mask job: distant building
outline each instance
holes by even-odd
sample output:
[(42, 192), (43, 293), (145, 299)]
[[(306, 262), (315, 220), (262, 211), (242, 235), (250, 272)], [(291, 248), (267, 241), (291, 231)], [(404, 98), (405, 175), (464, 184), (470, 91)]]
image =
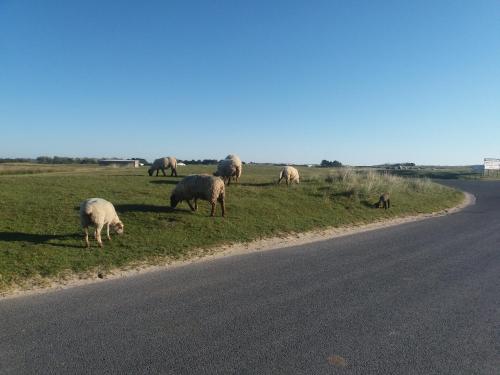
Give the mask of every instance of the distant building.
[(104, 166), (108, 166), (127, 167), (132, 167), (137, 168), (141, 165), (140, 164), (139, 160), (119, 159), (104, 159), (98, 161), (99, 165)]
[(484, 169), (487, 170), (500, 170), (500, 159), (494, 158), (484, 158)]
[(500, 159), (494, 158), (484, 158), (484, 173), (488, 175), (494, 173), (498, 176), (500, 173)]

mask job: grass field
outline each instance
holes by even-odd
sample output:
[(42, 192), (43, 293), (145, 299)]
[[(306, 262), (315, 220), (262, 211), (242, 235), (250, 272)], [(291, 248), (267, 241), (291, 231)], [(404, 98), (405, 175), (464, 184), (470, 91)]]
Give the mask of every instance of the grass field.
[[(245, 166), (240, 183), (228, 187), (226, 193), (227, 218), (221, 218), (219, 205), (214, 219), (209, 216), (209, 203), (201, 200), (198, 212), (192, 214), (184, 202), (174, 212), (168, 209), (170, 191), (183, 176), (193, 173), (214, 172), (215, 166), (187, 166), (178, 168), (179, 177), (148, 177), (145, 167), (137, 169), (85, 166), (65, 166), (11, 165), (0, 168), (0, 293), (14, 286), (28, 287), (34, 283), (44, 283), (47, 278), (62, 277), (71, 273), (100, 272), (138, 262), (154, 262), (160, 258), (177, 259), (188, 256), (196, 249), (222, 244), (241, 242), (293, 232), (301, 232), (317, 228), (367, 223), (386, 218), (436, 211), (456, 205), (464, 198), (461, 193), (423, 179), (411, 179), (349, 169), (336, 170), (300, 167), (301, 185), (275, 185), (280, 168), (273, 166)], [(92, 237), (92, 249), (85, 249), (79, 221), (78, 206), (81, 201), (91, 197), (101, 197), (112, 201), (125, 225), (125, 235), (112, 235), (113, 242), (104, 241), (104, 249), (99, 251)], [(391, 192), (392, 208), (386, 211), (371, 207), (380, 194), (386, 191)]]
[(449, 167), (435, 166), (420, 166), (417, 168), (398, 170), (392, 170), (391, 173), (398, 176), (409, 177), (431, 178), (436, 179), (461, 179), (465, 180), (486, 179), (495, 179), (499, 177), (497, 174), (483, 175), (483, 171), (476, 171), (468, 166), (453, 166)]

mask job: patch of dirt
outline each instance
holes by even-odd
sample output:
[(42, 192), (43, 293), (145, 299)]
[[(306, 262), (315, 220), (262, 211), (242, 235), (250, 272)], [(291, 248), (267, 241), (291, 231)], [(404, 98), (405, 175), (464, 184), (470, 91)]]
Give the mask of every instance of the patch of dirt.
[(444, 216), (457, 212), (470, 205), (475, 204), (475, 198), (472, 194), (464, 192), (464, 202), (455, 207), (434, 213), (417, 215), (378, 221), (368, 224), (310, 231), (303, 233), (297, 233), (243, 243), (196, 250), (187, 255), (185, 259), (175, 260), (160, 258), (130, 265), (124, 268), (107, 271), (98, 269), (80, 274), (69, 273), (53, 279), (29, 280), (22, 286), (14, 288), (0, 294), (0, 299), (10, 298), (65, 289), (98, 282), (103, 282), (107, 280), (133, 276), (148, 272), (176, 268), (199, 262), (204, 262), (226, 257), (284, 248), (331, 239), (339, 237), (393, 226), (405, 223), (414, 222), (434, 217)]

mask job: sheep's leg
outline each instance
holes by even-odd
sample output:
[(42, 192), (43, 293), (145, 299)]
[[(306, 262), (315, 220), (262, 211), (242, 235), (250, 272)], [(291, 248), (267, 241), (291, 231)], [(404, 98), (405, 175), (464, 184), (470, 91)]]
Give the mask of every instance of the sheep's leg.
[(96, 228), (96, 232), (95, 233), (96, 235), (96, 239), (100, 247), (103, 247), (101, 236), (101, 232), (103, 228), (103, 225), (98, 225)]
[(164, 168), (161, 169), (164, 176), (165, 178), (167, 176)]
[(231, 181), (231, 177), (229, 175), (228, 180), (227, 186), (228, 185), (229, 186)]
[(84, 229), (85, 235), (85, 239), (87, 249), (88, 248), (90, 247), (89, 238), (88, 227), (85, 227)]
[(156, 169), (156, 175), (157, 177), (159, 173), (159, 169)]
[(197, 204), (197, 198), (195, 198), (194, 201), (194, 207), (195, 211), (196, 211), (198, 207)]
[(173, 176), (177, 177), (177, 172), (175, 168), (172, 168), (171, 177)]
[(218, 199), (219, 202), (221, 206), (222, 216), (223, 218), (225, 215), (225, 202), (223, 197), (222, 199)]
[(107, 237), (110, 242), (111, 240), (110, 234), (109, 231), (110, 225), (108, 222), (107, 227)]
[(389, 209), (390, 207), (390, 200), (391, 199), (387, 200), (387, 205)]
[(211, 202), (211, 215), (209, 216), (213, 217), (215, 214), (216, 204), (215, 202)]
[(192, 205), (190, 201), (191, 200), (186, 200), (189, 206), (192, 211), (195, 211), (195, 209)]

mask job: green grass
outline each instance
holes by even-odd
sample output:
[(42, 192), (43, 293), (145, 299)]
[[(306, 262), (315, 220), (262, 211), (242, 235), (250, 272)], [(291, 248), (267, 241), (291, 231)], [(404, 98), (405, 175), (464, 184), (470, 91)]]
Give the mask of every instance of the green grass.
[[(200, 248), (208, 248), (215, 245), (249, 241), (260, 238), (327, 227), (366, 223), (411, 214), (432, 212), (456, 205), (464, 198), (461, 193), (423, 179), (411, 179), (345, 169), (339, 171), (316, 168), (300, 168), (301, 185), (275, 185), (280, 168), (246, 165), (240, 183), (228, 187), (226, 193), (227, 218), (221, 218), (219, 205), (214, 219), (209, 216), (209, 203), (201, 200), (198, 212), (192, 214), (185, 203), (180, 204), (177, 210), (171, 212), (168, 208), (170, 192), (181, 177), (191, 173), (214, 172), (214, 166), (188, 166), (179, 168), (179, 177), (147, 177), (146, 168), (134, 169), (87, 166), (58, 166), (40, 173), (29, 173), (29, 168), (22, 168), (22, 173), (16, 175), (14, 166), (9, 174), (0, 175), (0, 293), (14, 286), (26, 287), (35, 280), (42, 283), (48, 278), (61, 277), (68, 274), (103, 271), (140, 262), (153, 262), (159, 258), (163, 260), (184, 258)], [(91, 197), (102, 197), (112, 202), (125, 226), (124, 236), (112, 235), (113, 242), (104, 241), (104, 249), (99, 251), (92, 237), (92, 249), (85, 249), (79, 221), (78, 205), (81, 201)], [(373, 209), (372, 205), (383, 191), (390, 191), (392, 202), (391, 210)]]
[(399, 170), (391, 170), (390, 173), (394, 175), (405, 177), (431, 178), (434, 179), (462, 179), (460, 180), (496, 179), (500, 178), (499, 173), (493, 173), (485, 174), (481, 171), (475, 171), (469, 166), (419, 166), (414, 168)]

